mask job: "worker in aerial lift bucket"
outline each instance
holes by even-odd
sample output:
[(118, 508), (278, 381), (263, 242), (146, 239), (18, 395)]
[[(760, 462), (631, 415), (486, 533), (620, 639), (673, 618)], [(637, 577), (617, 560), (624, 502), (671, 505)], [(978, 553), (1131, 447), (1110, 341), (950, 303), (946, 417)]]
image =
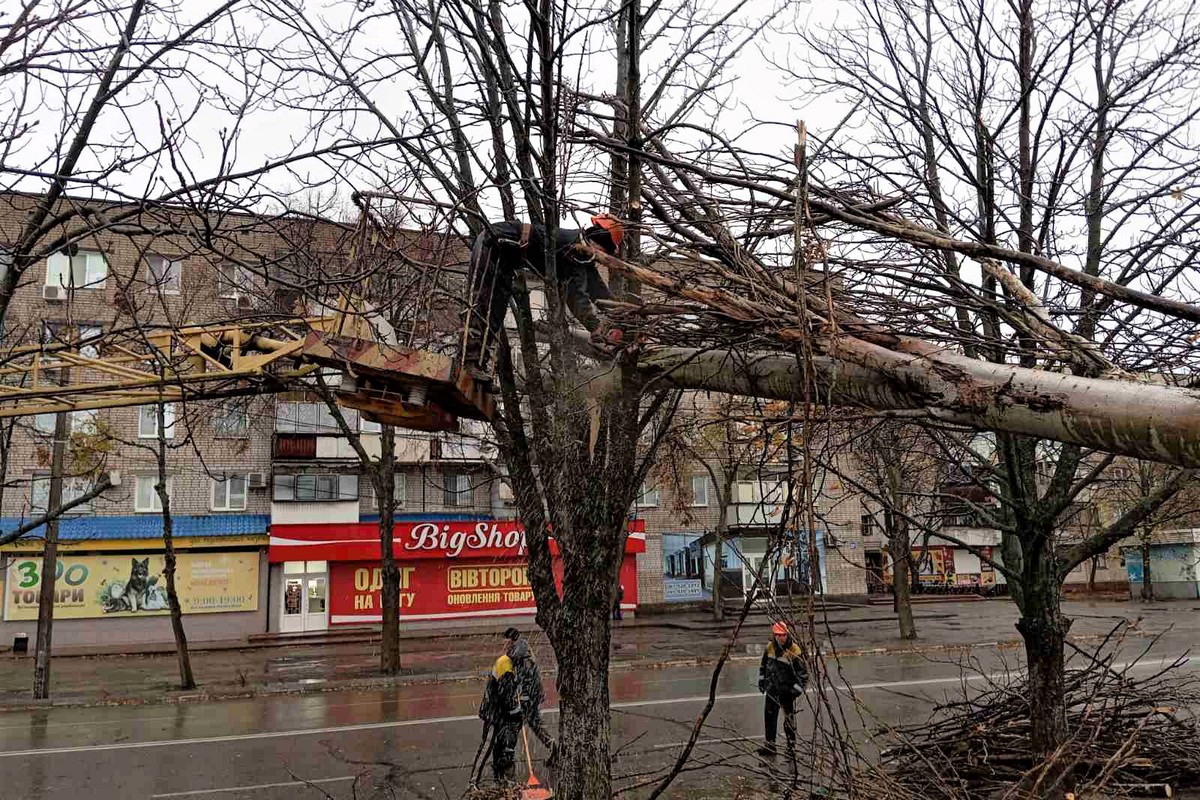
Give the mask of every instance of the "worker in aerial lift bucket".
[[(473, 301), (468, 320), (464, 365), (479, 377), (487, 377), (490, 357), (497, 336), (501, 334), (516, 272), (526, 268), (546, 279), (546, 239), (544, 226), (504, 221), (477, 236), (471, 252), (471, 266)], [(575, 245), (588, 242), (611, 255), (616, 253), (624, 234), (623, 222), (606, 213), (591, 217), (591, 225), (583, 230), (559, 228), (555, 238), (555, 279), (563, 287), (566, 303), (572, 314), (590, 333), (592, 342), (603, 349), (611, 349), (622, 345), (623, 334), (620, 329), (603, 325), (595, 312), (594, 303), (612, 297), (592, 258)]]

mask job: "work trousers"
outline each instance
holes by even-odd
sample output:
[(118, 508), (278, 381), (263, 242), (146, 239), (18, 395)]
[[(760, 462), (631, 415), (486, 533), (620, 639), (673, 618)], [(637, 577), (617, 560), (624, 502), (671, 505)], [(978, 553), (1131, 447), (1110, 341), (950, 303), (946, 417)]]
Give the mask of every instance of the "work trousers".
[(530, 730), (545, 747), (552, 750), (554, 746), (554, 739), (546, 728), (545, 724), (540, 715), (540, 708), (536, 706), (532, 706), (525, 710), (525, 721)]
[(503, 721), (497, 724), (494, 729), (494, 736), (492, 744), (492, 762), (493, 776), (497, 783), (512, 782), (515, 778), (516, 747), (521, 725), (520, 719)]
[(773, 747), (776, 740), (779, 713), (782, 707), (784, 714), (784, 731), (789, 750), (794, 748), (796, 736), (795, 702), (796, 696), (789, 693), (777, 697), (768, 692), (765, 699), (764, 717), (765, 729), (765, 739), (768, 746)]

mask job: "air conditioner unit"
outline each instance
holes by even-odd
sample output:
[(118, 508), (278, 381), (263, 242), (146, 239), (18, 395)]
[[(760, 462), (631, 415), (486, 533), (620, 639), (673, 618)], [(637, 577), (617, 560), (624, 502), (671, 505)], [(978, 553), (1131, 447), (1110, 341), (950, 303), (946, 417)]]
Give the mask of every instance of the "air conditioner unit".
[(252, 472), (248, 474), (249, 489), (263, 489), (267, 488), (267, 483), (266, 474), (262, 472)]
[(63, 301), (68, 299), (69, 292), (66, 287), (58, 285), (44, 285), (42, 288), (42, 298), (49, 301)]

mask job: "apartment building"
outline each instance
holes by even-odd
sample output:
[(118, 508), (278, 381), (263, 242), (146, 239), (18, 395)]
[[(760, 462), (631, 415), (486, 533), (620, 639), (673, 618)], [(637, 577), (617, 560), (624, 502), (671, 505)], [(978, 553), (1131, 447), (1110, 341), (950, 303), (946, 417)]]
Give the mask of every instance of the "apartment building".
[[(331, 626), (373, 624), (380, 620), (378, 505), (360, 458), (322, 400), (301, 386), (299, 391), (164, 405), (167, 475), (181, 599), (192, 641), (320, 631)], [(180, 208), (146, 210), (70, 198), (59, 209), (123, 220), (47, 256), (25, 272), (5, 323), (5, 346), (71, 344), (85, 358), (140, 351), (139, 333), (161, 327), (246, 321), (293, 314), (303, 296), (303, 275), (334, 271), (354, 232), (336, 223), (227, 214), (214, 219)], [(162, 506), (157, 494), (157, 405), (72, 412), (63, 501), (81, 497), (105, 471), (120, 483), (65, 515), (59, 524), (60, 566), (56, 579), (56, 645), (170, 641), (164, 591)], [(457, 434), (397, 433), (395, 552), (401, 566), (403, 618), (412, 627), (532, 615), (535, 610), (524, 566), (524, 536), (491, 449), (478, 429)], [(0, 500), (0, 531), (11, 531), (39, 516), (48, 504), (49, 470), (55, 417), (49, 414), (5, 421), (7, 474)], [(35, 635), (44, 528), (0, 549), (4, 604), (0, 642), (20, 633)], [(0, 244), (14, 240), (38, 197), (0, 194)], [(644, 531), (634, 522), (623, 567), (628, 611), (637, 607), (636, 560), (644, 548)], [(368, 454), (380, 453), (379, 427), (344, 408), (343, 417)], [(431, 263), (427, 248), (416, 258)], [(95, 375), (62, 376), (79, 381)]]

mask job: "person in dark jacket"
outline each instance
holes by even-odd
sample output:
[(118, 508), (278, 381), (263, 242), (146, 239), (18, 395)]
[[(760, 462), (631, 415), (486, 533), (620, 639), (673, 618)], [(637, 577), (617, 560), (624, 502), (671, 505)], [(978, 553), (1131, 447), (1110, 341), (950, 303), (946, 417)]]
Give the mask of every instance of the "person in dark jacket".
[(512, 783), (515, 778), (516, 746), (522, 722), (521, 687), (511, 656), (504, 654), (497, 659), (491, 671), (479, 709), (479, 717), (494, 730), (491, 751), (493, 776), (498, 784)]
[[(485, 377), (496, 337), (501, 334), (515, 275), (519, 269), (528, 269), (546, 279), (546, 239), (544, 226), (510, 222), (498, 223), (476, 237), (471, 253), (471, 266), (473, 301), (468, 320), (464, 365), (481, 377)], [(595, 301), (612, 299), (612, 295), (592, 259), (575, 245), (589, 243), (610, 254), (615, 254), (625, 231), (619, 220), (607, 214), (592, 216), (592, 225), (583, 230), (559, 228), (554, 244), (556, 281), (563, 287), (566, 303), (572, 314), (591, 334), (596, 345), (611, 347), (619, 345), (624, 337), (618, 328), (603, 329), (594, 309)]]
[(789, 754), (794, 754), (796, 734), (795, 699), (803, 693), (808, 681), (808, 675), (800, 648), (793, 640), (785, 622), (776, 622), (772, 629), (772, 640), (767, 646), (761, 659), (758, 680), (758, 690), (765, 695), (764, 721), (765, 725), (765, 744), (758, 752), (760, 756), (774, 758), (776, 753), (776, 738), (779, 710), (784, 710), (784, 730)]
[(557, 746), (540, 715), (540, 707), (545, 698), (539, 667), (529, 648), (527, 640), (519, 638), (510, 642), (509, 657), (515, 671), (520, 692), (520, 702), (523, 721), (550, 752), (550, 763), (552, 767), (557, 755)]
[(621, 606), (624, 595), (624, 589), (623, 584), (620, 584), (617, 590), (612, 610), (612, 619), (615, 621), (619, 621), (623, 619), (623, 614)]

